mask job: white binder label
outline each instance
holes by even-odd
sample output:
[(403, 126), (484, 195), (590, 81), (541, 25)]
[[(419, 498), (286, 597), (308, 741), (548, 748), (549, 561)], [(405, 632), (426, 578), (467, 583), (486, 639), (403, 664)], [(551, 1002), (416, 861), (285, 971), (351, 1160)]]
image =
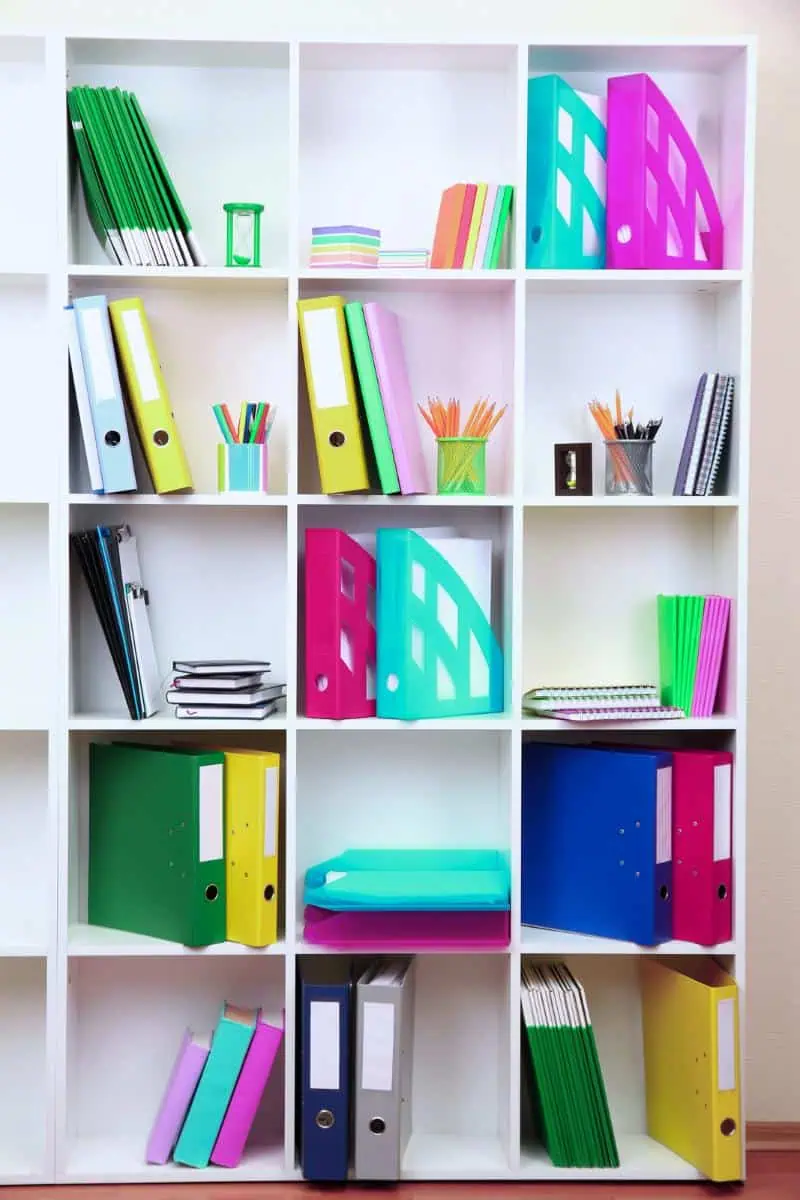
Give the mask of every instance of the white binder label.
[(313, 401), (318, 409), (344, 408), (348, 406), (348, 394), (345, 379), (338, 325), (338, 314), (336, 308), (306, 310), (303, 314), (304, 328), (314, 392)]
[(722, 764), (714, 768), (714, 810), (713, 855), (714, 861), (728, 860), (731, 856), (731, 843), (732, 769), (730, 764)]
[(93, 385), (94, 401), (99, 403), (114, 399), (116, 395), (115, 382), (109, 350), (104, 333), (103, 314), (99, 308), (82, 308), (80, 310), (84, 339), (88, 349), (89, 367)]
[(384, 1091), (391, 1092), (393, 1084), (393, 1077), (395, 1008), (393, 1004), (385, 1002), (365, 1002), (363, 1006), (362, 1019), (362, 1060), (361, 1087), (365, 1090)]
[(717, 1002), (717, 1090), (722, 1091), (729, 1091), (735, 1089), (736, 1083), (735, 1054), (735, 999), (725, 999)]
[(199, 846), (198, 857), (201, 862), (223, 859), (223, 764), (210, 764), (199, 768)]
[(277, 853), (278, 779), (278, 769), (274, 767), (267, 767), (265, 771), (264, 816), (264, 858), (274, 857)]
[(156, 375), (148, 349), (140, 311), (136, 310), (125, 310), (122, 315), (123, 323), (135, 369), (143, 402), (152, 402), (160, 399), (160, 392)]
[(339, 1003), (334, 1001), (312, 1001), (310, 1005), (309, 1036), (309, 1085), (311, 1089), (326, 1090), (338, 1090), (340, 1085)]
[(657, 806), (656, 849), (656, 864), (672, 861), (672, 767), (662, 767), (657, 770), (656, 797)]

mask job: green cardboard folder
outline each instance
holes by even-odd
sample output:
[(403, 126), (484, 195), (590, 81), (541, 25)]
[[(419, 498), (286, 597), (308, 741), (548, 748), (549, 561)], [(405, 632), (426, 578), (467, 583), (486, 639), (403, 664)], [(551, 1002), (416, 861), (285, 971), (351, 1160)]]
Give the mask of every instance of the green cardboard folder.
[(93, 743), (90, 748), (88, 913), (89, 923), (164, 939), (195, 947), (225, 942), (226, 928), (222, 753), (150, 747), (140, 745)]
[(400, 488), (391, 441), (385, 414), (362, 303), (353, 301), (345, 304), (345, 315), (362, 402), (372, 444), (381, 491), (385, 494), (399, 494)]

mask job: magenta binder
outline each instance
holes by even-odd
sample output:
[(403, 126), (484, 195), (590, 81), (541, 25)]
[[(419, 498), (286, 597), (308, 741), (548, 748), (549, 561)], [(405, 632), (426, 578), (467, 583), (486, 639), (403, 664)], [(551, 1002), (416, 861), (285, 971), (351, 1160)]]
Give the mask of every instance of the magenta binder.
[(336, 720), (374, 716), (376, 712), (374, 677), (376, 656), (375, 609), (376, 565), (374, 557), (352, 538), (337, 529), (307, 529), (305, 535), (305, 715), (312, 718)]
[(234, 1090), (210, 1158), (211, 1163), (229, 1168), (238, 1166), (283, 1037), (283, 1029), (259, 1020)]
[(435, 911), (427, 912), (415, 910), (347, 911), (336, 912), (309, 905), (304, 908), (304, 938), (307, 943), (343, 949), (441, 950), (456, 949), (485, 950), (507, 945), (510, 940), (510, 911)]
[(146, 1161), (150, 1164), (163, 1165), (168, 1161), (175, 1146), (209, 1053), (209, 1047), (198, 1041), (190, 1030), (185, 1030), (146, 1148)]
[(364, 313), (383, 406), (390, 437), (401, 494), (416, 494), (429, 492), (428, 475), (422, 447), (421, 430), (407, 370), (398, 317), (376, 301), (363, 304)]
[(730, 613), (730, 598), (714, 595), (705, 597), (700, 638), (696, 679), (691, 710), (692, 717), (706, 718), (713, 714), (718, 694)]

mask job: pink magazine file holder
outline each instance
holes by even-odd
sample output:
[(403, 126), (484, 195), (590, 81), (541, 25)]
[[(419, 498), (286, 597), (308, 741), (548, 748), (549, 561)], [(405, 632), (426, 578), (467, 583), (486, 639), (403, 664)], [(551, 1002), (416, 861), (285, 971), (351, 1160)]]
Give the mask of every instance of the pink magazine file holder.
[(647, 74), (635, 74), (609, 78), (607, 98), (607, 155), (606, 266), (613, 269), (721, 269), (723, 265), (723, 225), (714, 191), (704, 164), (690, 136), (668, 99)]
[(337, 720), (374, 716), (376, 712), (374, 680), (376, 653), (375, 609), (376, 565), (374, 557), (349, 535), (337, 529), (307, 529), (305, 538), (305, 715), (312, 718)]
[(308, 904), (304, 910), (304, 940), (311, 944), (343, 949), (364, 950), (442, 950), (455, 949), (485, 950), (508, 945), (510, 941), (510, 911), (417, 911), (413, 910), (347, 911), (332, 911)]

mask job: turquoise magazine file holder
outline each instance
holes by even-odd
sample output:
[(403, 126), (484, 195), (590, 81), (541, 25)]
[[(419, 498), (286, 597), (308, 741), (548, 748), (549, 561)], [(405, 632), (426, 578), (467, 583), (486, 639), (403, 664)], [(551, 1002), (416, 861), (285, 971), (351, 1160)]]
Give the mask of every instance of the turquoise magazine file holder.
[[(465, 551), (467, 558), (473, 549), (478, 578), (472, 589), (449, 559), (428, 539), (411, 529), (378, 529), (377, 534), (377, 598), (376, 709), (378, 717), (405, 720), (476, 715), (503, 711), (503, 654), (490, 622), (491, 568), (491, 545), (476, 539), (443, 538), (440, 542)], [(476, 594), (478, 589), (485, 594), (483, 604)]]
[(510, 907), (510, 873), (508, 855), (498, 850), (378, 849), (353, 849), (311, 867), (305, 873), (304, 904), (335, 911), (365, 910), (407, 911), (504, 910)]
[(555, 74), (528, 80), (526, 235), (526, 267), (536, 269), (595, 269), (604, 267), (606, 258), (606, 153), (605, 98), (583, 96)]

